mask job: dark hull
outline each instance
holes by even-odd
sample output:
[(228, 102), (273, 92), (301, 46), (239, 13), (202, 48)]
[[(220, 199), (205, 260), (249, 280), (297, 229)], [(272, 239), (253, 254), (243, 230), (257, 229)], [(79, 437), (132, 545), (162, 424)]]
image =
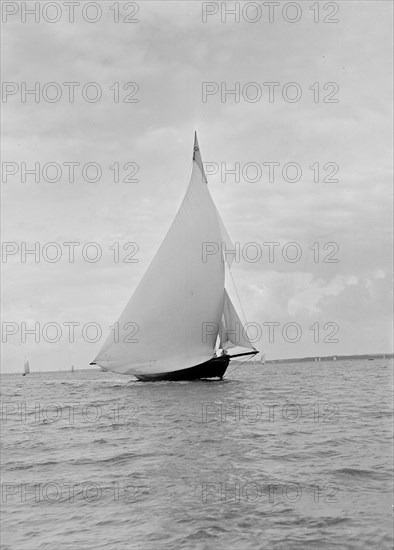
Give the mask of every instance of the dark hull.
[(203, 378), (222, 378), (228, 366), (230, 359), (229, 355), (215, 358), (195, 366), (189, 368), (176, 371), (157, 374), (135, 375), (141, 381), (159, 381), (163, 380), (172, 381), (197, 380)]

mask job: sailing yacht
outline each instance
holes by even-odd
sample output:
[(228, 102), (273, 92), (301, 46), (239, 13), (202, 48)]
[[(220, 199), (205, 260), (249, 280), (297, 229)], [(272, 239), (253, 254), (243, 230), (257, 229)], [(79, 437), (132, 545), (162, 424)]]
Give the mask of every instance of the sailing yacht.
[(26, 374), (30, 374), (30, 369), (29, 360), (27, 360), (25, 359), (24, 367), (24, 371), (23, 376), (28, 375)]
[[(192, 380), (204, 378), (222, 378), (232, 358), (243, 356), (252, 356), (258, 353), (249, 338), (225, 287), (225, 266), (230, 269), (234, 254), (229, 253), (234, 247), (209, 192), (198, 141), (195, 133), (191, 176), (185, 196), (178, 212), (160, 247), (118, 320), (119, 337), (115, 339), (112, 331), (91, 365), (98, 365), (104, 370), (126, 375), (132, 375), (142, 381), (171, 380)], [(243, 348), (242, 352), (231, 355), (228, 350), (235, 347)], [(204, 254), (208, 250), (217, 252)]]

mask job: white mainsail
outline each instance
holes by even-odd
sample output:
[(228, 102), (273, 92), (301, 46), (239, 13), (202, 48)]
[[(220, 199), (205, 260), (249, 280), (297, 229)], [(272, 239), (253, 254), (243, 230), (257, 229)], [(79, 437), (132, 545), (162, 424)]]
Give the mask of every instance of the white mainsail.
[[(223, 317), (228, 328), (234, 321), (241, 322), (224, 288), (225, 271), (221, 250), (223, 242), (228, 250), (233, 246), (209, 192), (197, 139), (195, 135), (192, 173), (187, 191), (179, 210), (162, 244), (118, 320), (119, 335), (115, 340), (113, 331), (107, 338), (93, 363), (104, 369), (122, 374), (141, 375), (176, 371), (199, 365), (214, 357), (216, 341)], [(203, 243), (217, 244), (219, 252), (203, 258)], [(239, 345), (254, 349), (247, 337)], [(227, 254), (226, 261), (231, 265), (231, 258)], [(211, 330), (204, 330), (208, 324)]]
[(24, 364), (24, 374), (30, 374), (30, 369), (29, 360), (26, 360)]

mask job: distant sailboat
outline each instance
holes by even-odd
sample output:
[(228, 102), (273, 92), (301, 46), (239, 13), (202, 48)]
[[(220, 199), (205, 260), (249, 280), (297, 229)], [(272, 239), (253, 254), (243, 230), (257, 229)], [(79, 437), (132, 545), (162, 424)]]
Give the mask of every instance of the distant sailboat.
[(26, 376), (24, 375), (30, 374), (30, 368), (29, 361), (27, 360), (25, 360), (24, 367), (24, 371), (23, 376)]
[[(186, 194), (178, 212), (159, 249), (118, 320), (119, 337), (115, 339), (112, 331), (94, 361), (89, 364), (99, 366), (104, 370), (126, 375), (132, 375), (143, 381), (164, 380), (191, 380), (203, 378), (222, 378), (232, 357), (252, 356), (258, 353), (248, 337), (225, 287), (225, 262), (230, 269), (233, 256), (228, 251), (234, 248), (209, 192), (197, 138), (195, 133), (192, 173)], [(232, 347), (242, 347), (249, 351), (231, 355), (226, 351)], [(204, 250), (217, 250), (215, 254), (203, 256)], [(224, 244), (227, 254), (222, 253)]]
[(72, 365), (71, 368), (71, 372), (74, 373), (74, 365)]

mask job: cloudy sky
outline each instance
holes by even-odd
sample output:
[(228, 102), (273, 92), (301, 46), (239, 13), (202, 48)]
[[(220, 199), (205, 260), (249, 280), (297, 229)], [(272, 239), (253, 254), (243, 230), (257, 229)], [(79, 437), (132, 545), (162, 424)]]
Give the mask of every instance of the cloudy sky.
[[(3, 322), (12, 333), (3, 347), (3, 370), (20, 371), (26, 354), (35, 370), (86, 367), (98, 352), (101, 343), (88, 343), (81, 330), (87, 322), (101, 325), (104, 339), (154, 255), (181, 202), (190, 174), (194, 129), (198, 131), (203, 160), (210, 165), (209, 188), (233, 241), (239, 244), (241, 256), (232, 269), (248, 322), (261, 326), (261, 339), (256, 345), (272, 358), (393, 351), (390, 326), (392, 277), (391, 162), (391, 2), (381, 1), (343, 1), (336, 4), (320, 2), (319, 14), (307, 0), (283, 11), (283, 1), (273, 14), (261, 3), (240, 3), (240, 17), (222, 14), (219, 4), (194, 1), (139, 2), (136, 14), (132, 4), (119, 3), (119, 23), (112, 2), (93, 3), (82, 13), (83, 1), (76, 6), (73, 23), (63, 2), (38, 14), (38, 22), (8, 2), (3, 27), (3, 135), (2, 223), (3, 257)], [(286, 341), (281, 329), (289, 322), (303, 331), (297, 343)], [(127, 253), (122, 247), (129, 242), (137, 243), (136, 263), (122, 262)], [(39, 326), (39, 342), (22, 334), (23, 323)], [(44, 333), (46, 323), (56, 323), (62, 330), (59, 341), (51, 344), (54, 332)], [(23, 256), (23, 246), (31, 247), (38, 242), (39, 257)], [(296, 243), (300, 259), (294, 263), (285, 259), (297, 250), (286, 243)], [(293, 164), (283, 176), (282, 167), (291, 161), (303, 171), (299, 180)], [(38, 180), (22, 172), (39, 164)], [(271, 343), (266, 323), (279, 323)], [(75, 341), (71, 343), (66, 323), (75, 323)], [(239, 181), (222, 169), (240, 167)], [(69, 242), (75, 242), (75, 262), (69, 262)], [(67, 82), (74, 82), (75, 100), (70, 102)], [(86, 260), (99, 248), (102, 258), (94, 263)], [(77, 163), (73, 183), (66, 163)], [(114, 243), (119, 243), (120, 262), (114, 262)], [(279, 243), (270, 262), (268, 243)], [(271, 182), (268, 163), (278, 162)], [(95, 183), (95, 167), (87, 163), (96, 163), (102, 174)], [(203, 82), (213, 91), (203, 100)], [(275, 82), (274, 95), (269, 101), (269, 82)], [(38, 95), (23, 94), (37, 84)], [(236, 295), (230, 280), (228, 287), (237, 307)], [(239, 95), (223, 93), (236, 88), (239, 82)], [(60, 251), (59, 262), (47, 261)], [(44, 246), (55, 241), (57, 249)], [(120, 182), (114, 181), (118, 166)], [(203, 17), (203, 9), (214, 12)], [(250, 261), (259, 250), (258, 261)]]

